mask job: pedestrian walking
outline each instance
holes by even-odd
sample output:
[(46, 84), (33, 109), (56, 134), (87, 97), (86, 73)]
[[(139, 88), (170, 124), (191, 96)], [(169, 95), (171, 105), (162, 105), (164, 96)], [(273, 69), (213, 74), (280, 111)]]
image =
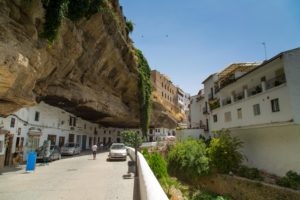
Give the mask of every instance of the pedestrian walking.
[(96, 158), (97, 149), (97, 145), (95, 143), (92, 147), (93, 156), (93, 160), (97, 159)]

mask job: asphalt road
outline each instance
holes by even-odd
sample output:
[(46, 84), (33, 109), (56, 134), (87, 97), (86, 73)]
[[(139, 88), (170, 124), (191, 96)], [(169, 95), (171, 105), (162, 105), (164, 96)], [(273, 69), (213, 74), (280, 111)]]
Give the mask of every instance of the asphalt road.
[(132, 200), (134, 191), (134, 179), (130, 179), (126, 178), (127, 172), (127, 161), (116, 161), (108, 162), (107, 159), (108, 152), (97, 154), (97, 159), (93, 160), (91, 155), (87, 155), (72, 157), (52, 162), (45, 166), (37, 165), (35, 172), (31, 173), (26, 173), (24, 169), (19, 171), (3, 172), (0, 176), (0, 200)]

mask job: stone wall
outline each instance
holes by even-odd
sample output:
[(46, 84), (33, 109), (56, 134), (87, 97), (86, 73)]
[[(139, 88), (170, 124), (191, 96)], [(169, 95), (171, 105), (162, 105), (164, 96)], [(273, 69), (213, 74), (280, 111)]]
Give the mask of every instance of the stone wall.
[(197, 181), (197, 185), (204, 189), (220, 194), (228, 194), (237, 200), (300, 200), (300, 191), (297, 191), (277, 186), (247, 179), (239, 177), (224, 175), (212, 175), (214, 176), (204, 177)]

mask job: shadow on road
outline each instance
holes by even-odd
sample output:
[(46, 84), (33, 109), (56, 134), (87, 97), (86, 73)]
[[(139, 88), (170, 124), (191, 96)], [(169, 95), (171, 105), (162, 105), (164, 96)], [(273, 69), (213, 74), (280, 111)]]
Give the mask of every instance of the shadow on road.
[(12, 172), (16, 172), (24, 169), (24, 166), (16, 166), (14, 167), (5, 167), (2, 169), (0, 169), (0, 175), (2, 175), (4, 173)]

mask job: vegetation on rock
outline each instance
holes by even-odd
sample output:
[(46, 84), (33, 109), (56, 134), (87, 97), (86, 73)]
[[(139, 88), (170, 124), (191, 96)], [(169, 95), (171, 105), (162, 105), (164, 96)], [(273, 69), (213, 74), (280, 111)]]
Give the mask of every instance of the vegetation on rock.
[(217, 132), (217, 137), (212, 139), (209, 146), (207, 150), (210, 161), (211, 166), (221, 173), (229, 173), (230, 171), (234, 171), (238, 170), (238, 169), (244, 158), (244, 157), (239, 151), (239, 150), (243, 145), (243, 144), (239, 139), (235, 137), (231, 137), (228, 130), (224, 130)]
[(180, 176), (182, 176), (193, 179), (199, 177), (208, 173), (209, 171), (209, 160), (206, 155), (206, 147), (204, 143), (200, 140), (201, 141), (192, 140), (188, 140), (180, 143), (177, 143), (170, 151), (168, 155), (168, 165), (171, 173), (177, 174)]
[(137, 141), (137, 147), (141, 146), (142, 142), (142, 138), (141, 137), (137, 131), (136, 132), (132, 131), (123, 131), (121, 134), (122, 141), (124, 141), (124, 144), (127, 146), (134, 148)]
[(147, 135), (147, 131), (150, 123), (151, 109), (151, 95), (152, 91), (151, 80), (151, 70), (147, 61), (140, 50), (136, 49), (135, 52), (138, 59), (139, 82), (138, 85), (139, 91), (139, 95), (140, 115), (140, 126), (142, 130), (143, 136), (144, 137), (148, 136)]
[(278, 180), (277, 181), (276, 183), (280, 186), (291, 188), (296, 190), (300, 190), (300, 175), (297, 173), (293, 171), (289, 171), (285, 174), (287, 175), (283, 177)]
[(126, 21), (126, 29), (127, 33), (132, 33), (134, 29), (134, 26), (132, 21)]
[(212, 193), (208, 192), (204, 192), (199, 190), (198, 191), (194, 193), (194, 194), (190, 200), (232, 200), (232, 198), (228, 196), (222, 196)]
[(47, 39), (49, 43), (52, 43), (57, 37), (63, 18), (66, 17), (73, 21), (77, 21), (85, 17), (90, 18), (94, 14), (102, 10), (105, 5), (105, 0), (42, 0), (43, 6), (45, 9), (45, 22), (43, 27), (43, 31), (40, 36)]
[(263, 181), (263, 177), (260, 174), (259, 170), (256, 168), (250, 168), (246, 166), (242, 166), (238, 169), (237, 174), (239, 176), (244, 177), (252, 180)]

